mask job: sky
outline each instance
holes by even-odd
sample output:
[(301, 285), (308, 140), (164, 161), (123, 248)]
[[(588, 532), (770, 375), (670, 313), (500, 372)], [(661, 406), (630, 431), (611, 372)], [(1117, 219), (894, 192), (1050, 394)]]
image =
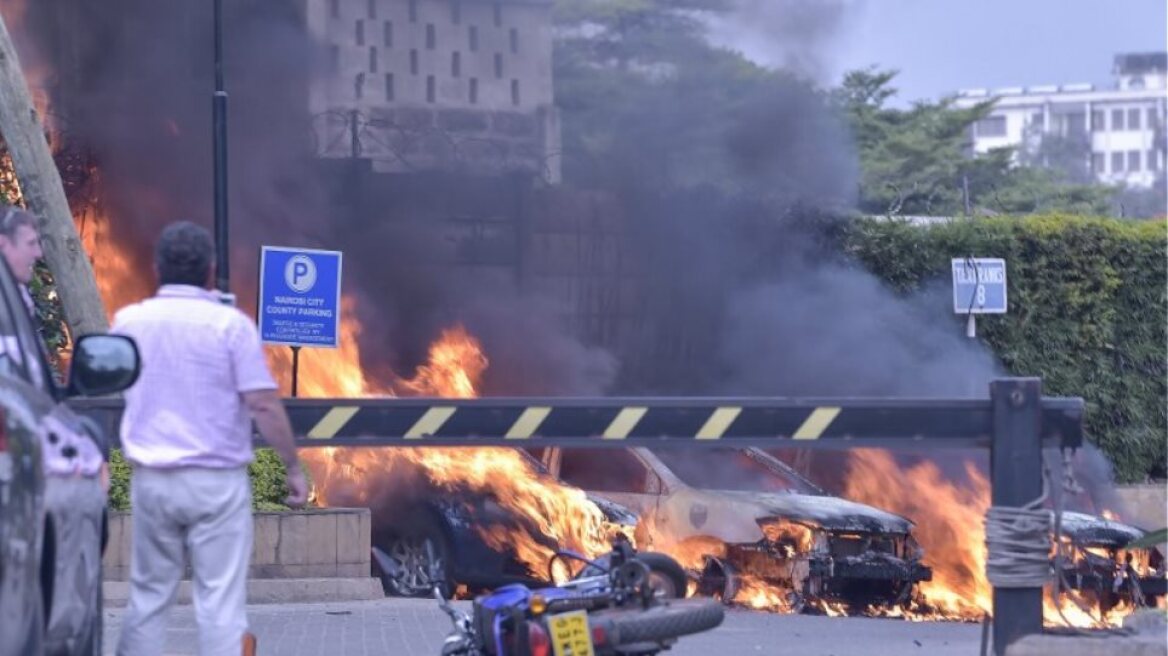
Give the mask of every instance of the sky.
[[(740, 50), (753, 59), (772, 64), (791, 63), (792, 49), (798, 50), (798, 64), (822, 83), (836, 83), (844, 71), (873, 65), (901, 71), (894, 85), (901, 89), (897, 104), (938, 98), (965, 88), (999, 87), (1082, 82), (1108, 85), (1115, 53), (1168, 50), (1168, 1), (1152, 0), (740, 0), (748, 5), (765, 6), (770, 20), (747, 19), (717, 28), (715, 39)], [(788, 24), (792, 17), (807, 13), (808, 6), (822, 8), (818, 21), (797, 18), (799, 25)], [(833, 29), (823, 30), (821, 22), (829, 22)], [(778, 43), (800, 42), (786, 48)]]

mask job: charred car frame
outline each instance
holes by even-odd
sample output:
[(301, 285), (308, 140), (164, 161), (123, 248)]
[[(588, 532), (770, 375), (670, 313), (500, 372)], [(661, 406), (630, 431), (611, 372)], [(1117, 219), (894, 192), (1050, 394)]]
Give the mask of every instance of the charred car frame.
[(1122, 604), (1132, 607), (1147, 606), (1155, 607), (1159, 598), (1165, 597), (1168, 578), (1164, 556), (1155, 547), (1129, 548), (1130, 544), (1146, 536), (1145, 530), (1109, 519), (1065, 510), (1062, 515), (1063, 551), (1067, 557), (1052, 564), (1058, 571), (1064, 585), (1079, 593), (1105, 613)]
[(586, 449), (545, 448), (539, 455), (549, 471), (565, 482), (628, 507), (642, 516), (636, 537), (639, 548), (678, 551), (652, 542), (654, 534), (665, 534), (678, 541), (681, 552), (700, 553), (700, 559), (685, 562), (700, 592), (733, 600), (745, 573), (786, 590), (790, 606), (798, 610), (820, 601), (839, 602), (858, 608), (911, 602), (918, 583), (931, 579), (931, 570), (921, 562), (923, 553), (911, 535), (913, 525), (908, 519), (865, 505), (832, 497), (780, 461), (758, 449), (713, 448), (697, 453), (666, 449), (633, 448), (607, 451), (603, 460), (590, 457)]

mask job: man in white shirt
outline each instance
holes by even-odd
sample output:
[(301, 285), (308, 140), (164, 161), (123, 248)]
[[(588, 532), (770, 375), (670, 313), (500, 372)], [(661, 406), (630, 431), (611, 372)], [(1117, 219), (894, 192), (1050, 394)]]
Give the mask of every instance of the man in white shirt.
[(201, 656), (239, 654), (246, 629), (246, 579), (252, 543), (252, 512), (247, 466), (252, 460), (252, 418), (263, 438), (277, 450), (288, 469), (289, 505), (303, 505), (308, 493), (289, 423), (252, 321), (239, 310), (221, 303), (209, 289), (213, 266), (213, 244), (208, 230), (186, 221), (168, 225), (156, 245), (155, 264), (161, 287), (156, 296), (118, 311), (112, 331), (133, 337), (139, 346), (142, 365), (140, 379), (125, 395), (126, 405), (120, 432), (125, 457), (134, 465), (131, 493), (133, 524), (130, 597), (117, 654), (124, 656), (160, 654), (165, 642), (165, 616), (183, 572), (184, 550), (189, 553)]

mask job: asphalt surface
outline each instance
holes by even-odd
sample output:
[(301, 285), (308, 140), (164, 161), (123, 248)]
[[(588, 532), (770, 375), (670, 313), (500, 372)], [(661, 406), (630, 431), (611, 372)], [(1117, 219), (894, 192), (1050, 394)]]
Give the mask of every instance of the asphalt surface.
[[(949, 623), (919, 623), (885, 619), (788, 616), (731, 609), (721, 627), (710, 632), (682, 639), (668, 654), (672, 656), (796, 655), (803, 656), (900, 656), (916, 654), (934, 656), (978, 656), (982, 629), (977, 625)], [(451, 624), (434, 603), (426, 600), (386, 599), (366, 602), (315, 604), (261, 605), (249, 607), (249, 620), (258, 640), (259, 654), (285, 656), (366, 655), (435, 656)], [(196, 631), (192, 606), (180, 606), (172, 610), (165, 653), (177, 655), (196, 654)], [(105, 654), (113, 654), (121, 624), (123, 610), (106, 610)]]

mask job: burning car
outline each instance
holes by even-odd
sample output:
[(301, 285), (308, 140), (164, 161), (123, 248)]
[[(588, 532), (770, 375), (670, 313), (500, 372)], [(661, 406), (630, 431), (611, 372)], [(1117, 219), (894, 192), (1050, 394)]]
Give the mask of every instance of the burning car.
[[(460, 485), (433, 485), (435, 470), (424, 463), (413, 463), (404, 474), (416, 480), (403, 482), (371, 504), (374, 519), (372, 540), (375, 571), (387, 594), (398, 596), (431, 596), (436, 578), (440, 580), (448, 597), (459, 585), (471, 590), (491, 588), (510, 583), (545, 584), (550, 580), (547, 557), (558, 549), (579, 545), (563, 544), (537, 518), (540, 513), (523, 512), (524, 507), (500, 484), (476, 488)], [(618, 503), (569, 488), (552, 479), (538, 461), (518, 449), (475, 450), (495, 458), (494, 465), (519, 466), (523, 470), (512, 472), (512, 480), (525, 480), (542, 486), (549, 497), (563, 493), (596, 513), (580, 524), (592, 524), (597, 549), (607, 545), (608, 534), (632, 534), (639, 517)], [(502, 469), (493, 475), (506, 480), (508, 476)]]
[(1110, 519), (1065, 510), (1062, 515), (1062, 530), (1066, 552), (1070, 556), (1061, 563), (1061, 576), (1066, 585), (1097, 605), (1104, 616), (1116, 607), (1156, 606), (1159, 598), (1165, 596), (1167, 581), (1164, 556), (1155, 547), (1133, 548), (1129, 546), (1146, 535), (1144, 530)]
[(700, 592), (716, 595), (727, 601), (740, 601), (745, 584), (783, 590), (780, 606), (798, 611), (810, 604), (841, 603), (853, 608), (910, 603), (918, 583), (931, 579), (931, 570), (921, 562), (923, 553), (912, 537), (913, 524), (907, 519), (869, 506), (830, 496), (780, 461), (757, 449), (714, 448), (701, 451), (635, 448), (607, 450), (598, 458), (595, 449), (547, 448), (540, 454), (546, 469), (565, 482), (628, 507), (642, 516), (636, 532), (637, 547), (667, 552), (688, 568)]

